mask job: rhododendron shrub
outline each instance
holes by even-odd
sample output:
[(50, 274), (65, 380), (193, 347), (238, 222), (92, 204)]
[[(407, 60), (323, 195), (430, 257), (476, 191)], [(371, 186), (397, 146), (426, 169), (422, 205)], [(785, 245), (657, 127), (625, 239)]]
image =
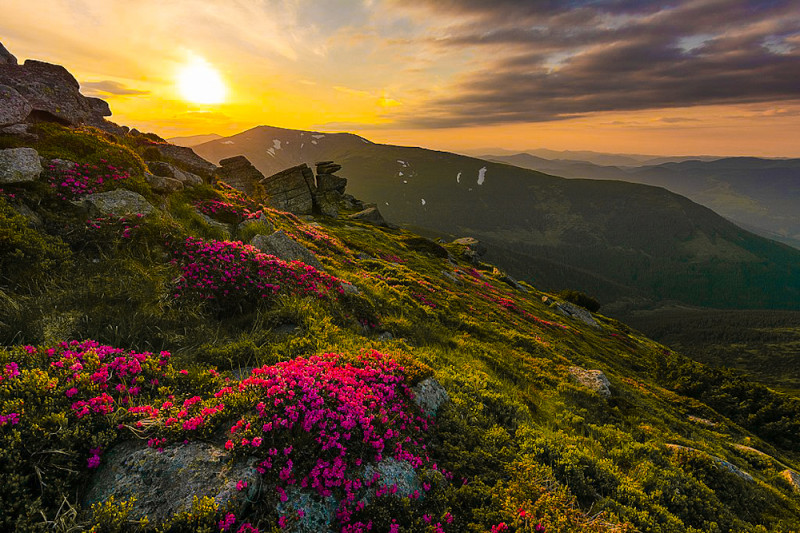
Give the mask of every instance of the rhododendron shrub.
[(322, 298), (334, 297), (343, 292), (340, 280), (317, 270), (313, 267), (297, 261), (287, 262), (261, 252), (255, 247), (236, 241), (207, 241), (190, 237), (178, 246), (174, 253), (174, 262), (180, 269), (182, 275), (176, 286), (175, 297), (204, 300), (216, 311), (234, 311), (252, 307), (279, 294), (305, 295)]
[(46, 176), (51, 188), (55, 190), (58, 197), (65, 200), (69, 200), (109, 189), (114, 182), (130, 179), (128, 172), (114, 166), (104, 160), (98, 165), (86, 163), (69, 166), (52, 164), (46, 169)]

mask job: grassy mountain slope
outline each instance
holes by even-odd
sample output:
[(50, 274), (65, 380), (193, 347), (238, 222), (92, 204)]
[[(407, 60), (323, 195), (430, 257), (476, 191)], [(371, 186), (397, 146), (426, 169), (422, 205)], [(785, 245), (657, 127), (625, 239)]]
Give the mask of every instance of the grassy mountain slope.
[[(265, 208), (223, 187), (204, 186), (164, 195), (154, 193), (143, 178), (142, 152), (153, 156), (151, 139), (38, 125), (35, 146), (43, 156), (130, 169), (129, 176), (105, 182), (104, 189), (126, 188), (140, 193), (159, 209), (144, 217), (93, 219), (64, 197), (59, 170), (50, 170), (39, 182), (3, 188), (0, 211), (0, 370), (0, 529), (6, 531), (72, 530), (113, 531), (219, 531), (221, 521), (236, 530), (297, 530), (305, 516), (282, 514), (275, 491), (329, 453), (305, 433), (258, 424), (247, 431), (264, 438), (264, 448), (231, 443), (230, 457), (270, 458), (269, 445), (296, 459), (292, 475), (265, 470), (262, 493), (233, 516), (207, 499), (163, 525), (127, 520), (136, 502), (107, 502), (92, 509), (80, 506), (88, 484), (116, 445), (130, 441), (172, 448), (195, 442), (221, 443), (257, 410), (278, 416), (295, 408), (289, 393), (265, 404), (269, 393), (251, 387), (265, 372), (285, 377), (320, 360), (307, 357), (327, 353), (341, 354), (326, 368), (340, 374), (382, 365), (409, 386), (433, 375), (451, 398), (433, 418), (416, 428), (385, 427), (421, 439), (419, 476), (429, 484), (421, 499), (372, 494), (367, 504), (335, 519), (335, 530), (410, 531), (482, 532), (487, 531), (792, 531), (800, 528), (800, 500), (783, 472), (800, 467), (800, 402), (732, 374), (711, 370), (653, 342), (616, 321), (595, 314), (599, 329), (558, 313), (535, 287), (507, 285), (504, 274), (489, 264), (471, 265), (458, 245), (439, 246), (404, 230), (379, 228), (346, 219), (305, 219)], [(258, 254), (238, 243), (280, 228), (313, 251), (324, 266), (325, 274)], [(610, 397), (597, 393), (572, 378), (573, 367), (603, 370), (610, 383)], [(372, 461), (376, 452), (356, 435), (339, 457), (349, 465)], [(208, 224), (194, 208), (212, 200), (226, 206), (214, 215), (224, 226)], [(260, 210), (270, 224), (231, 225)], [(89, 338), (122, 350), (58, 342)], [(344, 497), (338, 473), (328, 477), (334, 498)], [(339, 279), (353, 284), (358, 291), (333, 291)], [(114, 354), (112, 373), (100, 355)], [(551, 189), (555, 206), (569, 205)], [(323, 497), (309, 489), (309, 505)], [(334, 397), (319, 400), (335, 408)], [(305, 383), (317, 386), (324, 374)], [(405, 148), (408, 159), (420, 152)]]
[(266, 175), (299, 162), (332, 159), (345, 166), (341, 174), (349, 178), (349, 190), (359, 198), (376, 203), (390, 220), (413, 227), (432, 229), (455, 236), (473, 235), (490, 245), (488, 259), (546, 289), (576, 288), (593, 294), (614, 309), (650, 305), (667, 299), (699, 305), (721, 307), (792, 307), (800, 298), (800, 253), (744, 231), (707, 209), (664, 189), (619, 182), (568, 180), (510, 166), (443, 152), (376, 144), (351, 134), (324, 134), (260, 127), (234, 136), (197, 146), (198, 153), (215, 162), (231, 155), (244, 154)]
[(587, 162), (548, 160), (524, 153), (515, 155), (487, 156), (483, 158), (571, 178), (612, 179), (663, 187), (710, 208), (741, 226), (763, 236), (800, 248), (800, 218), (796, 215), (800, 209), (800, 159), (723, 158), (712, 161), (686, 161), (626, 166), (602, 166)]

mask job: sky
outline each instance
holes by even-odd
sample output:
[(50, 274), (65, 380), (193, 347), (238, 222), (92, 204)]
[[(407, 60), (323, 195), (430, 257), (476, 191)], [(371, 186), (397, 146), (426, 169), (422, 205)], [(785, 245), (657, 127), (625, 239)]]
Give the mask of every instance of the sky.
[[(648, 1), (614, 0), (169, 0), (0, 0), (0, 41), (20, 60), (37, 59), (63, 65), (80, 81), (83, 93), (108, 100), (114, 114), (110, 120), (167, 137), (211, 133), (230, 135), (258, 125), (358, 133), (373, 141), (463, 151), (494, 147), (512, 150), (541, 148), (667, 155), (740, 155), (800, 157), (800, 3), (796, 0), (680, 0)], [(200, 103), (201, 97), (186, 97), (187, 82), (207, 92), (214, 86), (225, 94), (221, 102)], [(219, 78), (188, 77), (187, 68), (192, 66)]]

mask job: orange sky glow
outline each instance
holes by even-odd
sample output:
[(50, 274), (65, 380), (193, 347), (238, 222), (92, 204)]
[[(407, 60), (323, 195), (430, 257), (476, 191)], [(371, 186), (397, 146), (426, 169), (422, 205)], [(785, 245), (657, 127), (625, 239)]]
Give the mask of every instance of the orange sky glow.
[[(800, 157), (800, 11), (787, 2), (755, 14), (728, 9), (730, 20), (703, 27), (703, 14), (735, 1), (687, 1), (669, 12), (645, 2), (635, 10), (616, 8), (603, 11), (589, 6), (551, 11), (531, 11), (530, 2), (352, 0), (228, 1), (34, 0), (6, 3), (0, 23), (0, 41), (21, 60), (37, 59), (63, 65), (79, 80), (83, 93), (108, 100), (114, 114), (110, 120), (166, 137), (213, 133), (228, 135), (262, 124), (289, 128), (355, 132), (373, 141), (457, 151), (486, 148), (582, 150), (667, 155), (742, 155)], [(195, 62), (210, 68), (224, 87), (209, 97), (214, 81), (193, 77), (205, 92), (187, 94), (185, 70)], [(686, 34), (669, 33), (683, 19), (695, 22)], [(579, 43), (571, 35), (583, 32)]]

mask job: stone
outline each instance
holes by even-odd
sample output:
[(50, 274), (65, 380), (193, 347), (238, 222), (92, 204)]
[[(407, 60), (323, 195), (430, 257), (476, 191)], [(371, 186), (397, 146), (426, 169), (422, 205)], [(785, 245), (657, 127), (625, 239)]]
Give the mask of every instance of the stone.
[(178, 163), (190, 172), (204, 178), (209, 179), (214, 176), (217, 169), (215, 165), (197, 155), (191, 148), (179, 146), (167, 143), (155, 143), (151, 145), (156, 148), (161, 155)]
[(565, 316), (581, 321), (590, 326), (596, 329), (602, 329), (602, 327), (594, 318), (591, 312), (570, 302), (559, 302), (554, 305), (556, 309)]
[(17, 65), (17, 58), (13, 55), (6, 49), (2, 43), (0, 43), (0, 65)]
[(385, 227), (389, 226), (381, 214), (377, 207), (371, 207), (349, 216), (350, 219), (368, 223), (378, 226)]
[(281, 230), (269, 235), (257, 235), (251, 240), (251, 244), (263, 252), (267, 254), (273, 255), (285, 261), (300, 261), (319, 270), (323, 270), (323, 266), (314, 254), (305, 247), (292, 239)]
[(232, 234), (232, 225), (218, 221), (203, 213), (199, 211), (196, 211), (203, 221), (209, 226), (218, 230), (222, 232), (225, 238), (230, 238)]
[[(317, 495), (313, 495), (306, 490), (302, 490), (295, 486), (290, 486), (286, 491), (287, 501), (277, 503), (276, 510), (280, 515), (298, 517), (292, 524), (291, 531), (295, 533), (334, 533), (332, 525), (334, 521), (339, 502), (335, 497), (329, 496), (322, 498)], [(303, 510), (303, 516), (299, 518), (298, 511)]]
[(688, 415), (688, 420), (692, 422), (710, 427), (715, 427), (719, 424), (708, 419), (692, 415)]
[(111, 114), (108, 105), (96, 98), (87, 98), (80, 93), (80, 87), (76, 79), (62, 66), (28, 59), (23, 65), (0, 64), (0, 83), (14, 88), (27, 102), (31, 109), (26, 121), (46, 120), (54, 121), (67, 125), (75, 125), (88, 124), (94, 126), (102, 126), (104, 121), (103, 117)]
[(342, 281), (341, 284), (342, 289), (346, 295), (347, 294), (358, 295), (362, 292), (354, 285), (345, 281)]
[(506, 273), (498, 278), (503, 282), (515, 289), (521, 292), (525, 293), (529, 292), (527, 288), (522, 285), (514, 278)]
[(486, 247), (482, 244), (476, 239), (472, 237), (463, 237), (453, 240), (452, 243), (455, 244), (465, 246), (469, 249), (474, 252), (479, 256), (483, 256), (487, 251)]
[(299, 215), (307, 215), (313, 212), (314, 203), (313, 194), (316, 190), (313, 171), (305, 163), (282, 171), (265, 178), (260, 182), (264, 189), (265, 201), (269, 206), (279, 210), (286, 211)]
[(148, 183), (155, 192), (165, 194), (176, 192), (184, 189), (184, 185), (178, 180), (174, 178), (153, 175), (149, 173), (145, 173), (145, 178)]
[(258, 183), (265, 178), (263, 174), (254, 167), (246, 157), (241, 155), (221, 160), (218, 172), (220, 179), (232, 187), (254, 198), (260, 198), (264, 195), (263, 187)]
[(170, 163), (161, 161), (147, 161), (146, 163), (151, 172), (156, 176), (173, 178), (182, 183), (184, 187), (191, 187), (201, 185), (205, 182), (201, 177), (188, 171), (183, 170)]
[(338, 218), (339, 214), (339, 201), (341, 197), (341, 194), (335, 191), (329, 191), (329, 192), (314, 195), (314, 200), (317, 209), (320, 214), (331, 218)]
[(92, 194), (85, 197), (81, 200), (76, 201), (77, 204), (82, 205), (92, 214), (125, 216), (139, 214), (147, 215), (154, 212), (155, 208), (142, 196), (135, 192), (124, 189), (118, 189), (110, 191)]
[(31, 112), (32, 108), (25, 98), (22, 97), (17, 90), (9, 86), (0, 84), (0, 127), (16, 124), (23, 122)]
[(1, 128), (0, 129), (0, 133), (11, 135), (22, 136), (29, 135), (29, 136), (38, 138), (38, 136), (28, 133), (28, 125), (24, 123), (15, 124)]
[(383, 331), (385, 332), (382, 332), (377, 336), (377, 340), (381, 342), (387, 342), (393, 339), (394, 337), (392, 333), (387, 331)]
[(325, 173), (318, 173), (316, 179), (316, 186), (318, 194), (330, 191), (335, 191), (343, 195), (348, 182), (346, 178), (341, 177)]
[[(128, 519), (139, 520), (146, 516), (153, 525), (162, 523), (177, 513), (191, 510), (193, 497), (211, 497), (219, 507), (237, 513), (257, 496), (260, 486), (260, 476), (254, 467), (254, 458), (233, 460), (230, 454), (221, 447), (206, 442), (195, 442), (167, 446), (160, 452), (146, 446), (141, 442), (126, 442), (112, 448), (102, 456), (101, 465), (90, 481), (83, 504), (88, 508), (92, 503), (103, 502), (114, 496), (117, 502), (136, 497), (136, 502)], [(238, 481), (246, 481), (247, 490), (237, 491)]]
[(794, 491), (800, 492), (800, 474), (792, 469), (787, 468), (780, 473), (780, 476), (784, 479), (790, 484)]
[(27, 219), (27, 224), (29, 228), (40, 230), (44, 228), (44, 224), (42, 220), (37, 213), (24, 204), (20, 203), (21, 204), (11, 204), (11, 207), (21, 215)]
[(429, 377), (417, 384), (412, 390), (415, 396), (415, 402), (427, 416), (435, 416), (441, 406), (449, 400), (449, 396), (444, 388), (438, 382), (435, 378)]
[(445, 279), (453, 283), (458, 284), (463, 284), (462, 280), (459, 277), (456, 273), (448, 270), (441, 270), (441, 276)]
[(598, 370), (587, 370), (573, 365), (569, 370), (570, 373), (577, 382), (602, 396), (607, 398), (611, 396), (610, 383), (608, 379), (602, 371)]
[(38, 152), (31, 148), (12, 148), (8, 149), (0, 150), (0, 184), (9, 184), (35, 181), (39, 177), (43, 170)]

